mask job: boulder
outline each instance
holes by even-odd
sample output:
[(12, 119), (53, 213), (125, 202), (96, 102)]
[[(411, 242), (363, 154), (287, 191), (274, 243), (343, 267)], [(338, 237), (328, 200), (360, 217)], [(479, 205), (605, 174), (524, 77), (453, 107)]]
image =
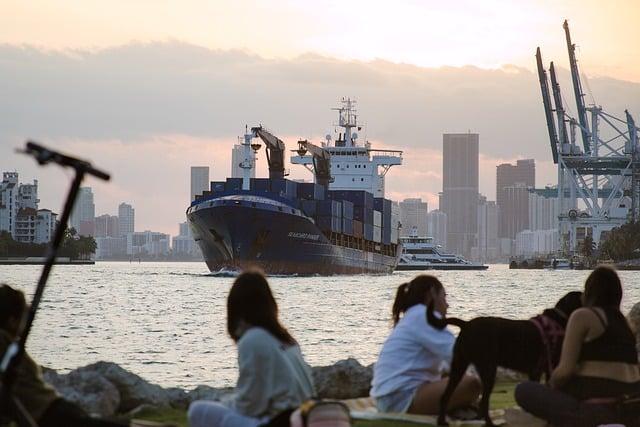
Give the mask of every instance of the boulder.
[(364, 397), (369, 396), (373, 374), (372, 366), (367, 367), (363, 366), (356, 359), (350, 358), (339, 362), (329, 366), (312, 368), (313, 377), (318, 397), (322, 398), (345, 399)]
[(88, 372), (95, 372), (101, 375), (114, 385), (117, 389), (120, 395), (120, 404), (117, 411), (123, 413), (128, 412), (141, 405), (146, 404), (161, 407), (165, 407), (170, 406), (170, 397), (168, 392), (158, 385), (152, 384), (141, 378), (141, 377), (126, 370), (114, 363), (108, 362), (98, 362), (78, 369), (75, 371)]
[(77, 404), (87, 412), (94, 415), (105, 416), (110, 416), (116, 413), (120, 405), (120, 395), (117, 388), (112, 383), (99, 373), (90, 371), (74, 370), (67, 374), (59, 374), (49, 368), (43, 371), (45, 381), (52, 385), (61, 396), (68, 400)]

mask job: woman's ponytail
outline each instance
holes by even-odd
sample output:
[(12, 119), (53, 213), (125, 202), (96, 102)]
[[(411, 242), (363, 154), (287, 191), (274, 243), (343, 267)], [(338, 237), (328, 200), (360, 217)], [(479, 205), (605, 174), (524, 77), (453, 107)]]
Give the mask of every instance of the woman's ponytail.
[(400, 316), (407, 308), (407, 298), (409, 283), (403, 283), (398, 287), (392, 309), (392, 313), (393, 323), (394, 327), (399, 322)]

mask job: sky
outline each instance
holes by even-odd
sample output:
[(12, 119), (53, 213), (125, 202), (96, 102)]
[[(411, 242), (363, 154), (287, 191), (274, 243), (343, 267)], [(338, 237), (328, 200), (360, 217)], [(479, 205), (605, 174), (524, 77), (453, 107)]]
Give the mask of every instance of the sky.
[[(607, 2), (565, 0), (473, 1), (271, 1), (28, 1), (0, 1), (0, 170), (19, 170), (23, 181), (39, 180), (41, 205), (58, 211), (70, 174), (51, 168), (42, 169), (12, 151), (30, 137), (90, 160), (113, 173), (112, 183), (86, 182), (94, 188), (97, 214), (115, 213), (121, 200), (136, 206), (137, 230), (150, 229), (174, 234), (183, 219), (189, 192), (189, 165), (210, 165), (213, 179), (222, 179), (230, 172), (230, 147), (246, 125), (264, 123), (293, 148), (298, 137), (320, 140), (333, 126), (333, 108), (344, 95), (356, 98), (366, 138), (378, 146), (405, 150), (405, 164), (388, 172), (387, 191), (390, 198), (423, 197), (434, 209), (442, 183), (442, 132), (480, 132), (480, 192), (495, 199), (495, 165), (520, 158), (536, 158), (538, 186), (556, 181), (550, 157), (534, 57), (535, 48), (540, 45), (546, 65), (552, 59), (560, 69), (560, 81), (570, 112), (574, 111), (562, 21), (568, 18), (588, 99), (620, 117), (626, 107), (640, 119), (640, 2), (619, 0)], [(311, 178), (306, 171), (291, 168), (293, 178)], [(261, 157), (257, 174), (266, 174), (266, 160)]]

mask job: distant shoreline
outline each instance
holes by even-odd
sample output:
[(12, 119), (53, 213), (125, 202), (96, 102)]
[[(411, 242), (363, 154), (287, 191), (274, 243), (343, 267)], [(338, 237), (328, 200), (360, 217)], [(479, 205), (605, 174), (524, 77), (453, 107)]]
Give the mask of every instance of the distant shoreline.
[[(45, 257), (29, 257), (21, 258), (15, 257), (17, 258), (12, 258), (0, 259), (0, 265), (43, 265), (47, 262)], [(72, 260), (67, 257), (57, 257), (54, 263), (56, 265), (94, 265), (96, 261), (92, 260)]]

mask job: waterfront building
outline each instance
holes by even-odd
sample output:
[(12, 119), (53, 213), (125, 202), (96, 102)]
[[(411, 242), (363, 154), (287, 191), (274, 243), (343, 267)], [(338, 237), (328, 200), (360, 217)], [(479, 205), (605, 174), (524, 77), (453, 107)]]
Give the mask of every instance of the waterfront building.
[[(521, 203), (516, 206), (510, 205), (513, 201), (507, 193), (507, 188), (515, 186), (519, 184), (527, 188), (533, 188), (535, 185), (535, 161), (532, 159), (517, 160), (515, 165), (508, 163), (498, 165), (496, 169), (496, 201), (499, 208), (501, 217), (500, 221), (499, 236), (506, 238), (514, 239), (516, 233), (527, 227), (521, 228), (515, 227), (514, 224), (520, 224), (518, 217), (522, 218), (528, 215), (526, 204)], [(516, 202), (520, 202), (519, 198)]]
[(132, 256), (149, 256), (154, 257), (169, 255), (171, 237), (166, 234), (147, 230), (142, 232), (134, 232), (126, 234), (127, 246), (127, 255)]
[(95, 256), (96, 260), (101, 260), (126, 257), (127, 253), (127, 237), (120, 237), (104, 236), (102, 237), (96, 237), (95, 239), (97, 247)]
[(504, 238), (514, 239), (517, 233), (521, 231), (529, 228), (529, 193), (530, 187), (523, 183), (518, 183), (503, 188), (503, 204), (499, 207), (500, 211), (500, 223)]
[(190, 197), (190, 202), (195, 200), (195, 197), (203, 194), (203, 192), (210, 190), (209, 167), (207, 166), (191, 166)]
[(447, 215), (443, 212), (437, 209), (428, 212), (427, 217), (427, 236), (432, 237), (435, 245), (440, 246), (444, 250), (446, 250), (447, 228)]
[(103, 214), (95, 218), (95, 237), (113, 237), (115, 238), (120, 236), (119, 217), (114, 215)]
[[(232, 149), (231, 164), (231, 178), (242, 178), (244, 173), (244, 172), (240, 165), (244, 160), (245, 156), (244, 151), (244, 147), (239, 144), (235, 144)], [(250, 173), (250, 178), (255, 178), (256, 168), (251, 168)]]
[(119, 237), (126, 237), (128, 233), (133, 233), (135, 230), (135, 209), (129, 204), (123, 202), (119, 205), (118, 210)]
[(39, 244), (48, 243), (53, 239), (57, 226), (57, 214), (48, 209), (39, 209), (37, 212), (35, 227), (35, 237), (34, 242)]
[(471, 249), (475, 244), (477, 232), (477, 215), (479, 172), (479, 134), (473, 133), (458, 133), (456, 134), (443, 134), (443, 188), (440, 208), (447, 216), (447, 250), (466, 257), (470, 256)]
[(35, 226), (39, 201), (38, 196), (38, 181), (34, 179), (33, 184), (19, 184), (19, 174), (16, 172), (4, 172), (2, 181), (0, 184), (0, 231), (5, 231), (9, 232), (14, 240), (19, 241), (33, 243), (35, 239)]
[(94, 196), (91, 187), (80, 187), (70, 218), (70, 226), (74, 228), (78, 235), (93, 236), (95, 233), (95, 211)]
[(495, 201), (487, 201), (486, 196), (480, 196), (477, 212), (478, 224), (477, 244), (472, 251), (472, 259), (481, 262), (496, 262), (500, 257), (499, 253), (500, 245), (498, 235), (499, 213), (499, 209)]
[(400, 216), (400, 220), (402, 227), (400, 234), (403, 237), (411, 236), (412, 230), (416, 230), (419, 237), (426, 237), (428, 233), (428, 226), (427, 222), (428, 206), (427, 202), (423, 202), (421, 198), (408, 198), (399, 203)]

